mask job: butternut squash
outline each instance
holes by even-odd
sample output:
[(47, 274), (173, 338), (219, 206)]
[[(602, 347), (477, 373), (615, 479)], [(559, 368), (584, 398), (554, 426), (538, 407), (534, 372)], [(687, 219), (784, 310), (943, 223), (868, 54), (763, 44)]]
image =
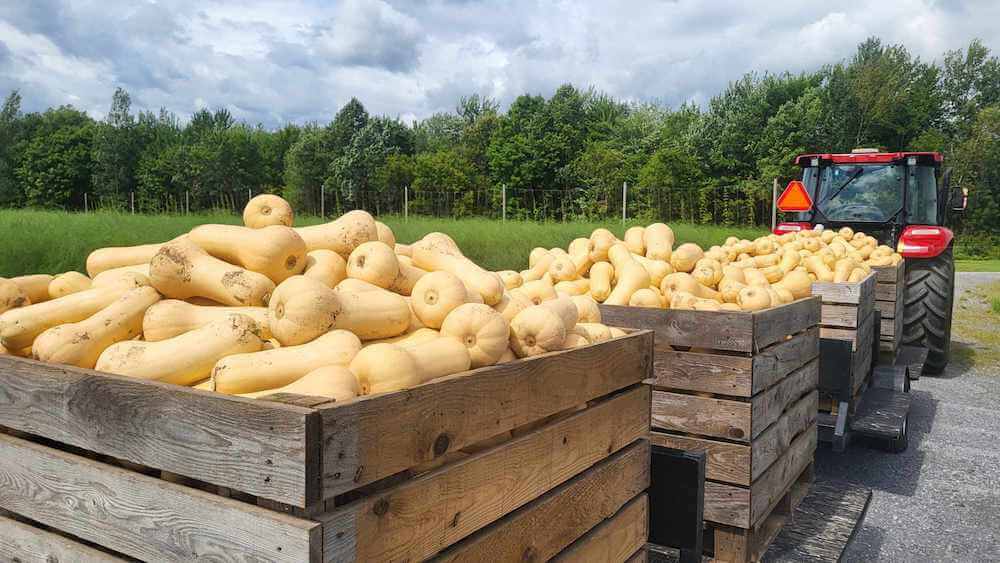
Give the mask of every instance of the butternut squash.
[[(772, 285), (770, 289), (778, 296), (781, 303), (791, 303), (796, 299), (789, 289), (785, 287), (780, 283), (777, 283)], [(773, 300), (773, 294), (772, 297)]]
[(765, 237), (761, 237), (754, 241), (753, 254), (758, 257), (772, 254), (775, 250), (775, 246), (773, 241)]
[(589, 295), (590, 287), (590, 280), (585, 278), (569, 281), (561, 281), (554, 285), (553, 288), (558, 296), (560, 293), (571, 296), (584, 295)]
[(717, 301), (708, 299), (696, 298), (693, 303), (692, 307), (694, 310), (705, 311), (721, 311), (721, 303)]
[(557, 257), (546, 249), (536, 248), (541, 253), (533, 251), (533, 253), (536, 257), (533, 264), (530, 264), (530, 256), (529, 259), (529, 268), (520, 274), (524, 282), (540, 280), (544, 275), (548, 273), (548, 268)]
[(275, 349), (230, 355), (222, 358), (215, 363), (211, 373), (213, 390), (228, 394), (239, 394), (265, 391), (290, 385), (319, 367), (336, 365), (346, 367), (361, 349), (361, 342), (357, 336), (345, 330), (332, 330), (305, 344), (279, 347)]
[(521, 311), (535, 305), (530, 299), (522, 294), (510, 292), (506, 292), (499, 303), (493, 306), (494, 310), (500, 313), (503, 318), (509, 323)]
[(306, 265), (306, 248), (305, 243), (295, 230), (289, 227), (276, 225), (267, 226), (255, 229), (229, 225), (202, 225), (192, 230), (189, 235), (190, 240), (210, 255), (225, 261), (265, 275), (275, 283), (280, 283), (289, 277), (301, 273)]
[(403, 256), (412, 257), (412, 249), (411, 245), (397, 243), (394, 247), (394, 250), (397, 255)]
[(651, 285), (658, 287), (665, 276), (673, 273), (673, 269), (669, 262), (660, 260), (656, 260), (637, 255), (633, 255), (633, 259), (645, 268), (651, 279)]
[(386, 392), (390, 392), (413, 387), (421, 383), (416, 361), (407, 350), (394, 344), (382, 343), (366, 346), (360, 351), (351, 362), (349, 369), (357, 378), (362, 396)]
[(729, 278), (738, 281), (742, 283), (746, 283), (744, 273), (742, 268), (732, 265), (727, 264), (722, 267), (723, 278)]
[(396, 243), (396, 239), (393, 231), (389, 226), (379, 221), (375, 221), (377, 236), (377, 240), (389, 246), (390, 249), (394, 249)]
[(687, 273), (681, 272), (676, 272), (665, 277), (660, 287), (661, 291), (664, 295), (680, 292), (686, 292), (696, 297), (719, 300), (720, 297), (718, 292), (699, 283), (694, 277)]
[(446, 271), (456, 276), (475, 291), (480, 294), (485, 303), (492, 306), (499, 302), (505, 290), (504, 286), (499, 277), (492, 273), (483, 269), (463, 255), (456, 249), (448, 250), (440, 245), (427, 244), (422, 240), (414, 245), (413, 252), (413, 265), (428, 271)]
[(49, 300), (48, 286), (55, 277), (47, 274), (38, 274), (36, 275), (29, 275), (10, 278), (10, 281), (15, 283), (24, 293), (32, 304), (37, 304)]
[(51, 299), (54, 299), (89, 289), (92, 287), (92, 280), (88, 277), (78, 272), (72, 271), (68, 271), (55, 277), (49, 285), (49, 295)]
[(645, 247), (644, 236), (645, 228), (641, 226), (635, 226), (626, 230), (624, 234), (624, 242), (630, 252), (639, 255), (644, 255), (646, 250)]
[[(160, 243), (126, 247), (116, 247), (102, 248), (91, 252), (86, 261), (87, 274), (92, 278), (106, 270), (127, 266), (148, 264), (164, 244)], [(186, 237), (182, 236), (169, 242), (174, 242)]]
[[(342, 304), (338, 292), (319, 281), (302, 275), (287, 278), (276, 288), (268, 306), (268, 324), (274, 337), (284, 346), (294, 346), (307, 343), (330, 331), (341, 322)], [(406, 321), (408, 325), (409, 316), (407, 311)]]
[(693, 243), (684, 243), (674, 250), (670, 259), (671, 265), (675, 272), (682, 272), (689, 273), (693, 270), (695, 265), (704, 255), (702, 249), (697, 245)]
[(547, 301), (539, 305), (556, 313), (563, 321), (566, 334), (572, 333), (573, 327), (577, 324), (579, 314), (575, 304), (568, 296)]
[(344, 366), (332, 365), (321, 367), (313, 370), (297, 380), (285, 386), (268, 390), (240, 394), (240, 396), (251, 398), (265, 398), (269, 395), (287, 393), (299, 395), (329, 398), (337, 402), (347, 401), (360, 395), (361, 391), (360, 386), (354, 374)]
[(609, 340), (613, 337), (610, 328), (600, 323), (585, 323), (581, 322), (574, 326), (572, 333), (582, 336), (591, 344), (597, 343)]
[(740, 290), (738, 297), (738, 304), (742, 310), (751, 312), (765, 309), (772, 306), (771, 297), (767, 288), (751, 285)]
[(197, 305), (180, 300), (163, 300), (154, 304), (147, 309), (142, 320), (142, 330), (144, 340), (152, 342), (165, 340), (202, 327), (215, 321), (233, 314), (241, 314), (252, 318), (259, 326), (262, 339), (267, 340), (273, 338), (268, 325), (268, 309), (264, 307), (224, 307)]
[(471, 360), (471, 367), (475, 368), (495, 364), (507, 348), (509, 339), (509, 325), (501, 314), (486, 304), (467, 303), (459, 306), (449, 313), (442, 324), (440, 334), (456, 338), (466, 346)]
[(157, 291), (150, 287), (139, 287), (128, 291), (112, 303), (87, 319), (78, 322), (59, 325), (48, 329), (40, 334), (32, 345), (33, 357), (44, 362), (63, 364), (91, 369), (95, 367), (98, 358), (104, 350), (113, 344), (137, 337), (142, 333), (143, 318), (148, 308), (162, 298)]
[(525, 282), (519, 273), (512, 270), (504, 270), (497, 273), (500, 277), (506, 289), (510, 290), (521, 286)]
[(597, 262), (590, 268), (590, 294), (597, 302), (603, 302), (607, 299), (611, 292), (611, 282), (614, 275), (614, 268), (610, 263), (604, 262)]
[(305, 243), (307, 251), (326, 249), (336, 252), (346, 259), (355, 248), (365, 242), (378, 240), (378, 233), (374, 218), (367, 212), (360, 210), (355, 210), (346, 213), (336, 220), (320, 225), (301, 227), (295, 229)]
[(627, 305), (633, 293), (641, 289), (649, 287), (651, 279), (647, 271), (637, 261), (630, 260), (624, 264), (623, 270), (618, 273), (618, 281), (615, 287), (603, 303), (610, 305)]
[(405, 296), (410, 296), (416, 283), (421, 278), (429, 273), (427, 271), (412, 265), (412, 261), (408, 257), (402, 256), (397, 256), (397, 260), (399, 268), (399, 272), (395, 279), (388, 289), (393, 292)]
[(165, 297), (179, 299), (203, 297), (225, 305), (236, 306), (265, 306), (276, 286), (267, 276), (225, 262), (210, 255), (189, 240), (176, 240), (161, 247), (150, 263), (150, 283)]
[(723, 302), (728, 303), (737, 303), (739, 291), (743, 289), (746, 285), (739, 281), (725, 276), (719, 283), (719, 291)]
[(566, 324), (561, 316), (551, 309), (540, 305), (536, 305), (523, 310), (514, 317), (510, 324), (510, 347), (519, 358), (528, 357), (562, 349), (566, 336)]
[(272, 226), (279, 226), (292, 227), (294, 220), (294, 213), (290, 204), (279, 196), (271, 194), (262, 194), (251, 198), (243, 210), (243, 222), (246, 227), (256, 229)]
[(834, 267), (833, 282), (838, 283), (846, 282), (850, 275), (850, 274), (856, 266), (854, 259), (849, 257), (845, 257), (837, 261)]
[(645, 228), (643, 235), (643, 241), (646, 249), (645, 254), (646, 257), (654, 260), (671, 261), (672, 257), (672, 248), (675, 240), (673, 231), (666, 225), (662, 223), (655, 223)]
[(4, 279), (0, 279), (0, 314), (9, 310), (31, 305), (31, 301), (19, 285), (11, 280)]
[(365, 345), (369, 346), (380, 343), (385, 343), (394, 344), (402, 347), (407, 348), (433, 340), (441, 337), (440, 331), (428, 328), (420, 328), (399, 336), (372, 341)]
[(700, 299), (693, 294), (685, 291), (677, 291), (672, 293), (671, 300), (669, 306), (670, 309), (688, 310), (694, 310), (694, 304)]
[(598, 228), (593, 231), (590, 238), (592, 242), (592, 249), (590, 253), (590, 260), (595, 263), (608, 260), (607, 252), (610, 248), (619, 241), (611, 231), (603, 228)]
[(865, 271), (860, 268), (855, 268), (848, 277), (847, 282), (850, 283), (854, 283), (862, 281), (867, 275)]
[(806, 272), (796, 269), (786, 274), (780, 283), (784, 287), (791, 293), (794, 299), (798, 299), (808, 297), (811, 293), (812, 279), (811, 281)]
[(691, 276), (700, 284), (709, 288), (716, 288), (721, 277), (721, 270), (716, 270), (707, 266), (703, 266), (701, 267), (697, 267), (691, 272)]
[(662, 302), (660, 293), (650, 288), (642, 288), (633, 293), (630, 298), (627, 306), (634, 307), (661, 308), (663, 304)]
[(775, 283), (779, 281), (783, 278), (784, 274), (784, 269), (777, 265), (761, 268), (759, 271), (765, 278), (769, 283)]
[[(411, 324), (411, 314), (410, 303), (416, 304), (416, 298), (409, 303), (404, 297), (360, 280), (347, 279), (334, 290), (340, 302), (340, 312), (337, 316), (335, 327), (353, 332), (362, 340), (373, 340), (397, 336), (406, 332)], [(363, 285), (368, 287), (359, 290), (349, 287)], [(355, 283), (346, 285), (346, 281)], [(423, 323), (433, 328), (431, 324)]]
[(593, 242), (588, 238), (577, 238), (572, 241), (568, 248), (568, 253), (571, 259), (576, 266), (578, 276), (583, 276), (589, 271), (593, 263), (591, 259), (591, 253), (593, 249)]
[(577, 267), (569, 255), (561, 255), (555, 257), (551, 262), (548, 269), (548, 273), (555, 282), (574, 280), (578, 278)]
[(565, 350), (586, 346), (591, 343), (583, 336), (576, 333), (572, 333), (567, 335), (564, 341), (563, 348)]
[(157, 342), (129, 340), (111, 345), (98, 358), (95, 369), (116, 374), (183, 385), (191, 385), (209, 376), (215, 364), (222, 358), (231, 355), (259, 351), (263, 344), (258, 325), (249, 316), (234, 314), (173, 338)]
[(730, 311), (737, 312), (742, 311), (741, 307), (738, 304), (726, 302), (719, 305), (719, 311)]
[(332, 289), (347, 277), (347, 261), (334, 251), (326, 249), (317, 249), (307, 253), (303, 272), (304, 276), (319, 281)]
[(818, 280), (822, 282), (832, 282), (834, 278), (833, 272), (826, 264), (820, 256), (809, 256), (804, 260), (804, 264), (811, 273), (815, 274)]
[(596, 301), (589, 295), (585, 294), (570, 297), (578, 310), (578, 323), (602, 323), (602, 318), (600, 309)]
[(752, 286), (766, 288), (771, 284), (765, 274), (756, 268), (746, 268), (744, 271), (744, 277), (748, 286)]
[(465, 344), (457, 338), (449, 336), (442, 336), (440, 338), (406, 348), (406, 352), (413, 358), (418, 377), (421, 383), (469, 370), (471, 363), (470, 351)]
[(9, 350), (21, 350), (30, 346), (38, 335), (50, 328), (62, 324), (78, 322), (88, 318), (115, 301), (123, 294), (136, 287), (141, 287), (140, 283), (123, 283), (115, 286), (90, 289), (40, 303), (8, 310), (0, 316), (0, 343)]
[(499, 364), (508, 362), (513, 361), (518, 359), (516, 355), (510, 347), (508, 346), (504, 353), (501, 356), (497, 363)]
[(558, 298), (555, 290), (551, 283), (543, 279), (525, 282), (521, 287), (510, 291), (510, 293), (520, 295), (526, 298), (534, 304), (537, 305), (545, 301)]
[(619, 328), (615, 327), (609, 327), (610, 333), (611, 331), (612, 338), (616, 338), (624, 336), (627, 336), (627, 333), (623, 330)]
[(134, 266), (126, 266), (103, 271), (92, 279), (91, 286), (94, 287), (108, 286), (118, 283), (131, 281), (137, 278), (144, 281), (149, 286), (149, 264), (143, 264)]
[(399, 262), (391, 247), (380, 241), (370, 241), (358, 245), (351, 253), (347, 262), (347, 271), (348, 277), (362, 280), (382, 288), (388, 288), (393, 285), (400, 272)]
[(467, 302), (467, 288), (458, 277), (451, 273), (443, 271), (436, 271), (421, 277), (413, 287), (411, 304), (416, 315), (425, 326), (436, 329), (440, 328), (449, 313), (461, 305)]

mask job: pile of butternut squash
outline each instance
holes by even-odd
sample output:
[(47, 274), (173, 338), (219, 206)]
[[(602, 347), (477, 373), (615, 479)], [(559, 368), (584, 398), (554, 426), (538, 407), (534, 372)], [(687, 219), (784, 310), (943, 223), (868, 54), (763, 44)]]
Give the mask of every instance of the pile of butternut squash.
[(606, 340), (624, 333), (602, 325), (596, 300), (585, 294), (559, 296), (551, 285), (535, 284), (513, 289), (502, 276), (479, 267), (444, 233), (430, 233), (412, 244), (397, 244), (392, 230), (363, 211), (352, 211), (327, 224), (295, 228), (292, 209), (281, 197), (266, 195), (251, 199), (244, 212), (244, 226), (202, 225), (167, 243), (95, 250), (86, 260), (87, 275), (77, 272), (0, 280), (0, 353), (255, 398), (285, 392), (347, 400), (355, 396), (399, 390), (466, 370)]
[(873, 266), (894, 266), (902, 260), (901, 256), (872, 237), (846, 227), (839, 230), (808, 230), (780, 235), (770, 234), (751, 241), (730, 236), (724, 244), (704, 250), (694, 243), (684, 243), (674, 248), (674, 233), (666, 224), (657, 223), (644, 227), (631, 227), (619, 240), (609, 229), (595, 229), (589, 238), (576, 238), (566, 248), (534, 248), (529, 256), (528, 270), (498, 272), (508, 288), (531, 296), (588, 295), (598, 302), (612, 305), (716, 311), (759, 311), (811, 295), (812, 282), (856, 282), (867, 276)]

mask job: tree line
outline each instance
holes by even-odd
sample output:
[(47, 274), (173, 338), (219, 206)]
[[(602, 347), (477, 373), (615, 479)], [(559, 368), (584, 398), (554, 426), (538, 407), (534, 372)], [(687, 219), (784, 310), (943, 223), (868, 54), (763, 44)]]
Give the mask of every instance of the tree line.
[(807, 152), (845, 152), (857, 147), (941, 151), (954, 171), (953, 180), (971, 189), (971, 209), (963, 220), (965, 229), (993, 232), (1000, 215), (1000, 61), (979, 40), (944, 54), (940, 62), (924, 62), (901, 45), (886, 45), (873, 37), (860, 44), (852, 57), (807, 73), (749, 74), (731, 83), (702, 108), (689, 103), (676, 107), (623, 101), (595, 90), (562, 85), (549, 97), (521, 94), (504, 113), (494, 100), (474, 94), (460, 100), (455, 110), (410, 123), (386, 116), (370, 115), (359, 100), (353, 98), (327, 123), (289, 124), (274, 130), (236, 121), (226, 109), (197, 111), (186, 124), (168, 110), (132, 112), (130, 94), (118, 88), (106, 118), (97, 121), (70, 105), (35, 113), (21, 112), (21, 93), (12, 91), (0, 110), (0, 206), (82, 209), (87, 196), (92, 205), (105, 202), (152, 212), (210, 208), (248, 193), (280, 193), (304, 213), (334, 212), (360, 206), (374, 211), (397, 210), (405, 185), (413, 213), (441, 213), (429, 194), (444, 198), (448, 215), (490, 215), (505, 194), (511, 218), (606, 218), (620, 213), (623, 183), (628, 183), (630, 216), (669, 217), (686, 204), (693, 220), (732, 222), (739, 212), (766, 210), (772, 178), (795, 178), (794, 155)]

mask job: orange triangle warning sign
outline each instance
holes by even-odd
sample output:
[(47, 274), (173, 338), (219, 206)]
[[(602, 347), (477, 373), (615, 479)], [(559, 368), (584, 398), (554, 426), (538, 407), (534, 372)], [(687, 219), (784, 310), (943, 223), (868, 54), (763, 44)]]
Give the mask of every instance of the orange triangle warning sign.
[(812, 201), (802, 182), (793, 179), (788, 185), (782, 194), (778, 197), (776, 205), (779, 210), (785, 212), (800, 212), (809, 211), (813, 205)]

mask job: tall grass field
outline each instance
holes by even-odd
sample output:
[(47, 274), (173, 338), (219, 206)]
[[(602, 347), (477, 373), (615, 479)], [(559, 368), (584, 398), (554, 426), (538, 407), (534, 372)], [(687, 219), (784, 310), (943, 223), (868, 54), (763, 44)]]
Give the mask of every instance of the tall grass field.
[[(83, 271), (87, 255), (97, 248), (162, 242), (187, 232), (197, 225), (208, 223), (241, 224), (241, 217), (234, 215), (157, 216), (104, 213), (84, 214), (29, 210), (0, 210), (0, 278), (36, 273), (55, 274), (71, 270)], [(387, 216), (379, 218), (392, 228), (399, 242), (409, 243), (430, 232), (445, 232), (457, 241), (465, 254), (487, 269), (526, 269), (529, 252), (534, 247), (566, 247), (573, 238), (589, 235), (595, 228), (606, 227), (622, 237), (626, 228), (641, 223), (636, 221), (622, 226), (621, 221), (550, 223), (519, 222), (482, 219), (453, 219)], [(671, 224), (678, 242), (694, 242), (706, 247), (721, 243), (730, 235), (751, 239), (764, 233), (763, 229), (679, 224)], [(296, 218), (297, 226), (321, 223), (321, 219), (314, 217)]]

